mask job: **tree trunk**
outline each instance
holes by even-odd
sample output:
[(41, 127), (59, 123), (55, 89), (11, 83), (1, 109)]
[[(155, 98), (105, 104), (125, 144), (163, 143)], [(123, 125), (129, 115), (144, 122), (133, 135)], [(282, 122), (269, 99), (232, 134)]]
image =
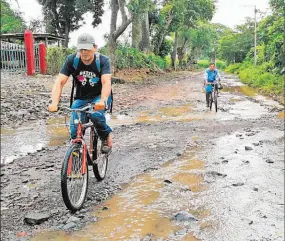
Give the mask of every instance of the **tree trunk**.
[(216, 63), (216, 49), (214, 49), (212, 53), (211, 63)]
[(57, 34), (60, 34), (60, 30), (59, 17), (57, 11), (57, 1), (53, 1), (51, 2), (52, 10), (52, 14), (53, 16), (52, 17), (57, 21), (53, 21), (56, 25), (55, 27), (57, 31), (56, 30)]
[(141, 15), (139, 14), (135, 14), (133, 18), (132, 25), (132, 47), (138, 49), (142, 34), (141, 33)]
[(64, 47), (68, 48), (69, 38), (69, 27), (67, 22), (66, 21), (65, 28), (65, 34), (64, 39), (65, 37), (64, 43)]
[(177, 50), (177, 52), (179, 63), (180, 68), (182, 65), (182, 61), (184, 57), (184, 55), (182, 47), (178, 47)]
[[(125, 0), (111, 0), (111, 16), (110, 31), (108, 44), (109, 54), (111, 62), (112, 73), (114, 73), (116, 69), (116, 56), (115, 54), (117, 46), (117, 41), (118, 37), (122, 34), (132, 21), (132, 18), (127, 18), (125, 10)], [(118, 11), (120, 10), (122, 17), (122, 21), (121, 25), (117, 28), (117, 21)]]
[(186, 44), (188, 40), (189, 39), (185, 38), (183, 43), (181, 47), (177, 48), (178, 59), (179, 61), (179, 66), (182, 66), (183, 64), (183, 59), (185, 55)]
[(115, 32), (117, 25), (117, 19), (119, 8), (119, 4), (117, 0), (111, 0), (111, 15), (110, 32), (110, 37), (114, 31)]
[(119, 8), (119, 4), (117, 0), (111, 0), (111, 16), (110, 31), (108, 45), (109, 54), (111, 65), (111, 70), (113, 74), (115, 71), (116, 57), (115, 59), (116, 44), (116, 40), (114, 34), (115, 31), (117, 27), (117, 19)]
[(155, 48), (155, 54), (158, 55), (159, 55), (160, 51), (160, 48), (165, 37), (166, 33), (166, 31), (167, 31), (169, 27), (172, 22), (173, 17), (172, 12), (171, 12), (169, 17), (167, 21), (166, 22), (165, 26), (163, 28), (160, 32), (158, 36), (159, 36), (158, 44)]
[(158, 43), (154, 48), (154, 51), (156, 55), (159, 55), (160, 51), (160, 48), (164, 39), (165, 35), (165, 30), (163, 29), (158, 35), (159, 38)]
[(109, 37), (109, 43), (108, 48), (110, 60), (111, 66), (111, 70), (112, 74), (114, 74), (116, 70), (115, 68), (116, 64), (116, 52), (117, 44), (115, 39), (111, 37), (110, 39)]
[(175, 34), (175, 39), (173, 47), (173, 51), (171, 55), (171, 65), (176, 71), (176, 59), (177, 53), (178, 37), (178, 31), (176, 31)]
[(142, 36), (140, 45), (140, 49), (145, 52), (148, 53), (150, 50), (150, 37), (149, 20), (149, 14), (147, 10), (142, 16)]

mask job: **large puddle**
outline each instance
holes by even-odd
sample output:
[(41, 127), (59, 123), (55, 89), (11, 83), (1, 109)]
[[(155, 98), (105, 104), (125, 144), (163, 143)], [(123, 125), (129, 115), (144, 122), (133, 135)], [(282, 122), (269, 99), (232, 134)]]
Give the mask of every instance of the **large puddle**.
[(21, 127), (16, 129), (1, 129), (1, 164), (6, 164), (11, 162), (16, 159), (31, 153), (33, 153), (47, 146), (54, 146), (63, 145), (69, 137), (69, 132), (65, 124), (64, 118), (60, 118), (58, 119), (52, 119), (48, 120), (46, 125), (44, 121), (35, 122), (26, 126)]
[[(6, 164), (11, 162), (16, 159), (31, 153), (33, 153), (47, 146), (59, 146), (64, 144), (69, 138), (69, 117), (52, 118), (48, 119), (46, 123), (43, 121), (36, 122), (16, 129), (1, 129), (1, 164)], [(113, 128), (122, 125), (128, 125), (138, 123), (148, 123), (166, 121), (190, 121), (202, 119), (202, 115), (191, 116), (191, 108), (187, 105), (182, 107), (167, 107), (157, 110), (157, 114), (155, 116), (152, 111), (148, 112), (146, 111), (140, 113), (136, 116), (131, 117), (126, 115), (106, 115), (107, 123)]]
[[(179, 159), (170, 161), (164, 165), (161, 169), (145, 174), (137, 176), (133, 182), (129, 184), (119, 193), (95, 208), (94, 215), (99, 221), (88, 225), (82, 231), (78, 231), (72, 234), (68, 234), (62, 231), (58, 232), (48, 232), (39, 234), (31, 240), (33, 241), (48, 240), (64, 240), (68, 241), (75, 240), (81, 241), (86, 240), (142, 240), (143, 238), (150, 237), (154, 240), (197, 240), (195, 233), (201, 228), (214, 228), (206, 221), (211, 212), (205, 207), (206, 192), (207, 188), (202, 172), (205, 168), (205, 163), (195, 156), (196, 149), (188, 149)], [(198, 221), (178, 222), (172, 218), (181, 211), (185, 211), (193, 215)], [(173, 194), (177, 198), (173, 203)]]

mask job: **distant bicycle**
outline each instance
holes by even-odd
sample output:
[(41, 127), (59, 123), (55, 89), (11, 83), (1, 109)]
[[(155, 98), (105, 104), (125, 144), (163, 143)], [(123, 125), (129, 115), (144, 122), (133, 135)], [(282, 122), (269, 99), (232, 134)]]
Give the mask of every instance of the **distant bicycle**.
[[(94, 174), (97, 180), (100, 181), (104, 179), (106, 175), (109, 154), (103, 154), (101, 151), (101, 141), (99, 141), (99, 137), (94, 125), (90, 120), (88, 123), (82, 123), (79, 117), (78, 119), (73, 122), (78, 125), (76, 139), (72, 140), (70, 145), (66, 152), (62, 166), (61, 173), (61, 188), (63, 200), (67, 208), (72, 211), (78, 211), (83, 205), (86, 197), (88, 186), (88, 166), (92, 166)], [(67, 107), (60, 107), (63, 109), (70, 111), (76, 112), (78, 117), (83, 112), (90, 114), (93, 107), (94, 106), (90, 104), (80, 109), (71, 109)], [(89, 131), (89, 138), (84, 138), (85, 135)]]
[(218, 84), (215, 82), (207, 82), (206, 85), (206, 95), (207, 103), (209, 103), (209, 107), (211, 111), (212, 109), (213, 102), (215, 105), (215, 110), (217, 113), (218, 107)]

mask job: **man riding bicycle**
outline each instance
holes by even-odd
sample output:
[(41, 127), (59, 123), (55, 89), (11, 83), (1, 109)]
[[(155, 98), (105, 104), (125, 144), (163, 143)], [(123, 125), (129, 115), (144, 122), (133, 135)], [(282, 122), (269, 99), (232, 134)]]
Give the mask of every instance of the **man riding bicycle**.
[[(94, 104), (94, 111), (89, 115), (102, 141), (102, 153), (109, 153), (112, 147), (111, 128), (106, 123), (106, 119), (104, 114), (105, 110), (111, 106), (111, 72), (110, 61), (108, 57), (100, 54), (97, 52), (97, 48), (94, 37), (88, 33), (84, 33), (78, 37), (77, 46), (78, 53), (69, 55), (66, 60), (61, 70), (56, 79), (52, 89), (52, 96), (51, 94), (52, 101), (48, 108), (49, 112), (54, 112), (58, 111), (58, 106), (63, 87), (67, 82), (68, 78), (72, 75), (76, 88), (75, 97), (71, 107), (71, 109), (81, 108), (90, 103)], [(70, 119), (70, 125), (71, 137), (72, 139), (76, 138), (77, 130), (77, 125), (74, 120), (79, 118), (75, 112), (73, 112)], [(82, 122), (87, 122), (87, 115), (82, 113), (81, 118)]]
[[(206, 87), (208, 83), (212, 83), (214, 84), (217, 91), (218, 91), (218, 87), (221, 88), (221, 83), (220, 85), (221, 78), (220, 74), (218, 70), (215, 65), (215, 63), (212, 63), (208, 66), (210, 67), (206, 69), (204, 76), (204, 87)], [(210, 94), (206, 89), (206, 99), (207, 107), (209, 107), (209, 94)]]

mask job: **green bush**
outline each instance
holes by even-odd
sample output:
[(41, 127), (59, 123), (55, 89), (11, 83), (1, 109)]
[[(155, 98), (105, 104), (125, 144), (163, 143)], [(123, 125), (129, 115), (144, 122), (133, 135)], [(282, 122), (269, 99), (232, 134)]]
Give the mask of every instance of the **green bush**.
[(199, 60), (197, 63), (199, 67), (204, 68), (208, 68), (210, 63), (210, 61), (208, 60)]
[[(210, 64), (210, 61), (208, 60), (199, 60), (197, 64), (198, 64), (199, 67), (204, 68), (208, 68)], [(225, 62), (220, 60), (216, 60), (216, 66), (217, 68), (222, 70), (226, 68), (226, 64)]]
[(53, 75), (58, 74), (66, 58), (69, 54), (76, 53), (76, 50), (74, 49), (70, 49), (62, 47), (58, 47), (54, 46), (56, 47), (48, 47), (47, 50), (47, 58), (46, 56), (47, 64), (47, 73)]
[[(154, 54), (155, 53), (146, 54), (134, 48), (124, 46), (120, 46), (116, 51), (116, 69), (131, 68), (149, 68), (153, 70), (157, 70), (157, 68), (162, 69), (162, 70), (167, 68), (171, 65), (168, 60)], [(47, 59), (48, 71), (47, 69), (48, 74), (55, 75), (59, 72), (66, 58), (69, 54), (76, 53), (76, 49), (69, 49), (61, 47), (47, 47)], [(108, 51), (107, 47), (99, 48), (99, 52), (103, 54), (108, 56)]]
[(218, 69), (224, 70), (225, 69), (227, 65), (226, 66), (226, 62), (220, 60), (216, 60), (216, 65)]
[[(153, 53), (148, 54), (141, 52), (137, 49), (123, 46), (120, 46), (116, 51), (116, 69), (131, 68), (147, 68), (154, 69), (154, 70), (158, 68), (163, 69), (169, 68), (169, 64), (167, 60), (162, 58), (158, 56)], [(102, 52), (101, 49), (100, 52)]]
[(253, 87), (259, 88), (264, 92), (268, 94), (283, 95), (284, 95), (284, 77), (281, 75), (275, 74), (271, 72), (272, 64), (270, 63), (266, 63), (266, 62), (260, 65), (256, 66), (253, 65), (249, 62), (245, 62), (241, 63), (233, 64), (227, 67), (225, 71), (230, 73), (234, 73), (238, 74), (239, 77), (242, 82), (247, 84)]
[(241, 63), (238, 63), (230, 65), (225, 69), (225, 72), (236, 74), (240, 68), (241, 67)]

